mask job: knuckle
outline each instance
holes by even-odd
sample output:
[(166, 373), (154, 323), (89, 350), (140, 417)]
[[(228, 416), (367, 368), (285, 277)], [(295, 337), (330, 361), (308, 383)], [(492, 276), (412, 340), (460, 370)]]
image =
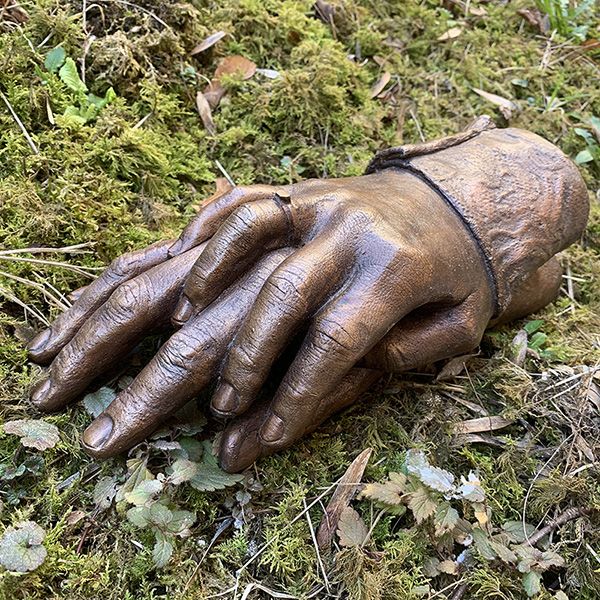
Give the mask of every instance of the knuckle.
[(300, 270), (293, 268), (288, 269), (273, 273), (267, 280), (263, 287), (264, 292), (267, 296), (269, 304), (283, 305), (291, 309), (299, 309), (302, 302), (302, 292), (305, 282), (305, 277)]
[(357, 227), (361, 228), (370, 227), (380, 220), (380, 212), (376, 207), (366, 206), (363, 204), (358, 205), (352, 202), (346, 201), (340, 201), (340, 208), (346, 220)]
[(185, 339), (181, 336), (177, 336), (171, 338), (164, 346), (156, 357), (156, 359), (162, 371), (170, 373), (183, 374), (189, 373), (196, 353), (193, 347), (186, 343)]
[(298, 426), (301, 418), (298, 408), (306, 405), (314, 399), (315, 395), (313, 391), (298, 378), (290, 378), (282, 384), (281, 396), (278, 403), (277, 412), (282, 415), (293, 415), (292, 421), (294, 425)]
[(126, 276), (130, 276), (136, 273), (139, 262), (136, 252), (129, 252), (118, 257), (111, 262), (107, 270), (107, 274), (112, 277), (121, 278)]
[(227, 222), (228, 226), (235, 232), (245, 232), (246, 230), (254, 228), (259, 218), (256, 208), (250, 203), (246, 203), (235, 209), (230, 216)]
[(135, 280), (131, 280), (121, 285), (117, 289), (111, 296), (107, 304), (108, 313), (110, 318), (119, 321), (126, 320), (130, 318), (143, 306), (146, 295), (146, 290), (141, 281)]
[(361, 355), (361, 345), (358, 339), (349, 332), (342, 324), (330, 319), (320, 319), (316, 324), (312, 338), (312, 346), (321, 356), (335, 356), (343, 360), (355, 360)]

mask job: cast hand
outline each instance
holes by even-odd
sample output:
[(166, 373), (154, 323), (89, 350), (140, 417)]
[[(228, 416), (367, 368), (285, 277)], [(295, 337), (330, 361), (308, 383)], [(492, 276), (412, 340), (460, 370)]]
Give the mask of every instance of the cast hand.
[(314, 427), (314, 414), (321, 414), (330, 394), (337, 390), (346, 376), (393, 329), (394, 343), (375, 361), (397, 372), (439, 360), (477, 346), (494, 311), (494, 301), (483, 259), (465, 226), (436, 192), (412, 174), (390, 170), (366, 176), (334, 180), (317, 180), (282, 188), (267, 198), (252, 200), (242, 191), (234, 197), (227, 194), (208, 207), (212, 214), (229, 210), (231, 216), (218, 228), (201, 214), (188, 226), (171, 252), (182, 251), (211, 236), (190, 274), (184, 290), (185, 298), (175, 312), (175, 321), (181, 324), (201, 313), (241, 274), (247, 271), (264, 253), (283, 247), (297, 248), (270, 274), (229, 350), (212, 403), (214, 413), (227, 417), (241, 415), (252, 405), (275, 360), (298, 333), (308, 329), (299, 350), (270, 405), (260, 432), (260, 444), (274, 451), (287, 446)]

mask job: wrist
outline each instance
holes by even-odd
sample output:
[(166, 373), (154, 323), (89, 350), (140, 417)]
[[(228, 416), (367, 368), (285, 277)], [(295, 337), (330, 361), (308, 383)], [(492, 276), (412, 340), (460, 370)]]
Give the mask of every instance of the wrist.
[(439, 141), (417, 146), (386, 150), (375, 158), (369, 166), (367, 173), (389, 168), (404, 169), (415, 174), (437, 191), (467, 226), (485, 261), (496, 297), (495, 317), (507, 308), (514, 293), (528, 275), (547, 262), (549, 258), (578, 239), (585, 227), (589, 206), (587, 191), (577, 168), (558, 148), (534, 134), (518, 129), (488, 130), (466, 131), (463, 139), (449, 138), (450, 142)]

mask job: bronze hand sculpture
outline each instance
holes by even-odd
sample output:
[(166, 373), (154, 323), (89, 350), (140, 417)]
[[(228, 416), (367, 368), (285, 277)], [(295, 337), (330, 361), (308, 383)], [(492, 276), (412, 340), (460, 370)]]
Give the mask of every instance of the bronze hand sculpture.
[[(87, 451), (98, 456), (110, 456), (133, 445), (220, 374), (221, 380), (210, 405), (218, 416), (233, 417), (222, 439), (220, 462), (228, 470), (240, 470), (260, 456), (286, 447), (352, 401), (383, 371), (400, 372), (476, 348), (487, 325), (538, 310), (557, 296), (561, 274), (554, 255), (581, 236), (588, 215), (588, 194), (576, 167), (554, 146), (525, 130), (494, 130), (482, 118), (464, 132), (435, 142), (387, 150), (374, 158), (365, 176), (335, 180), (316, 180), (285, 187), (253, 186), (235, 189), (207, 205), (188, 226), (174, 245), (165, 241), (113, 264), (30, 348), (33, 360), (52, 363), (49, 379), (37, 385), (31, 398), (43, 409), (56, 409), (77, 396), (92, 380), (151, 331), (166, 326), (170, 316), (179, 329), (138, 377), (83, 434)], [(305, 336), (273, 399), (255, 400), (276, 359), (299, 333)], [(186, 276), (184, 293), (175, 309)]]

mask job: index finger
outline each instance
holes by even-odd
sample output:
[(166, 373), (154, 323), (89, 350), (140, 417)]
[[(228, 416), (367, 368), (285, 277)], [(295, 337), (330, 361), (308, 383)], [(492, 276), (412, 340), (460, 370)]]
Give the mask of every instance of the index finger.
[(235, 209), (245, 203), (268, 198), (279, 192), (285, 193), (286, 186), (271, 186), (258, 184), (247, 186), (239, 186), (232, 189), (203, 207), (184, 229), (178, 239), (168, 251), (172, 257), (190, 249), (196, 245), (210, 239)]

